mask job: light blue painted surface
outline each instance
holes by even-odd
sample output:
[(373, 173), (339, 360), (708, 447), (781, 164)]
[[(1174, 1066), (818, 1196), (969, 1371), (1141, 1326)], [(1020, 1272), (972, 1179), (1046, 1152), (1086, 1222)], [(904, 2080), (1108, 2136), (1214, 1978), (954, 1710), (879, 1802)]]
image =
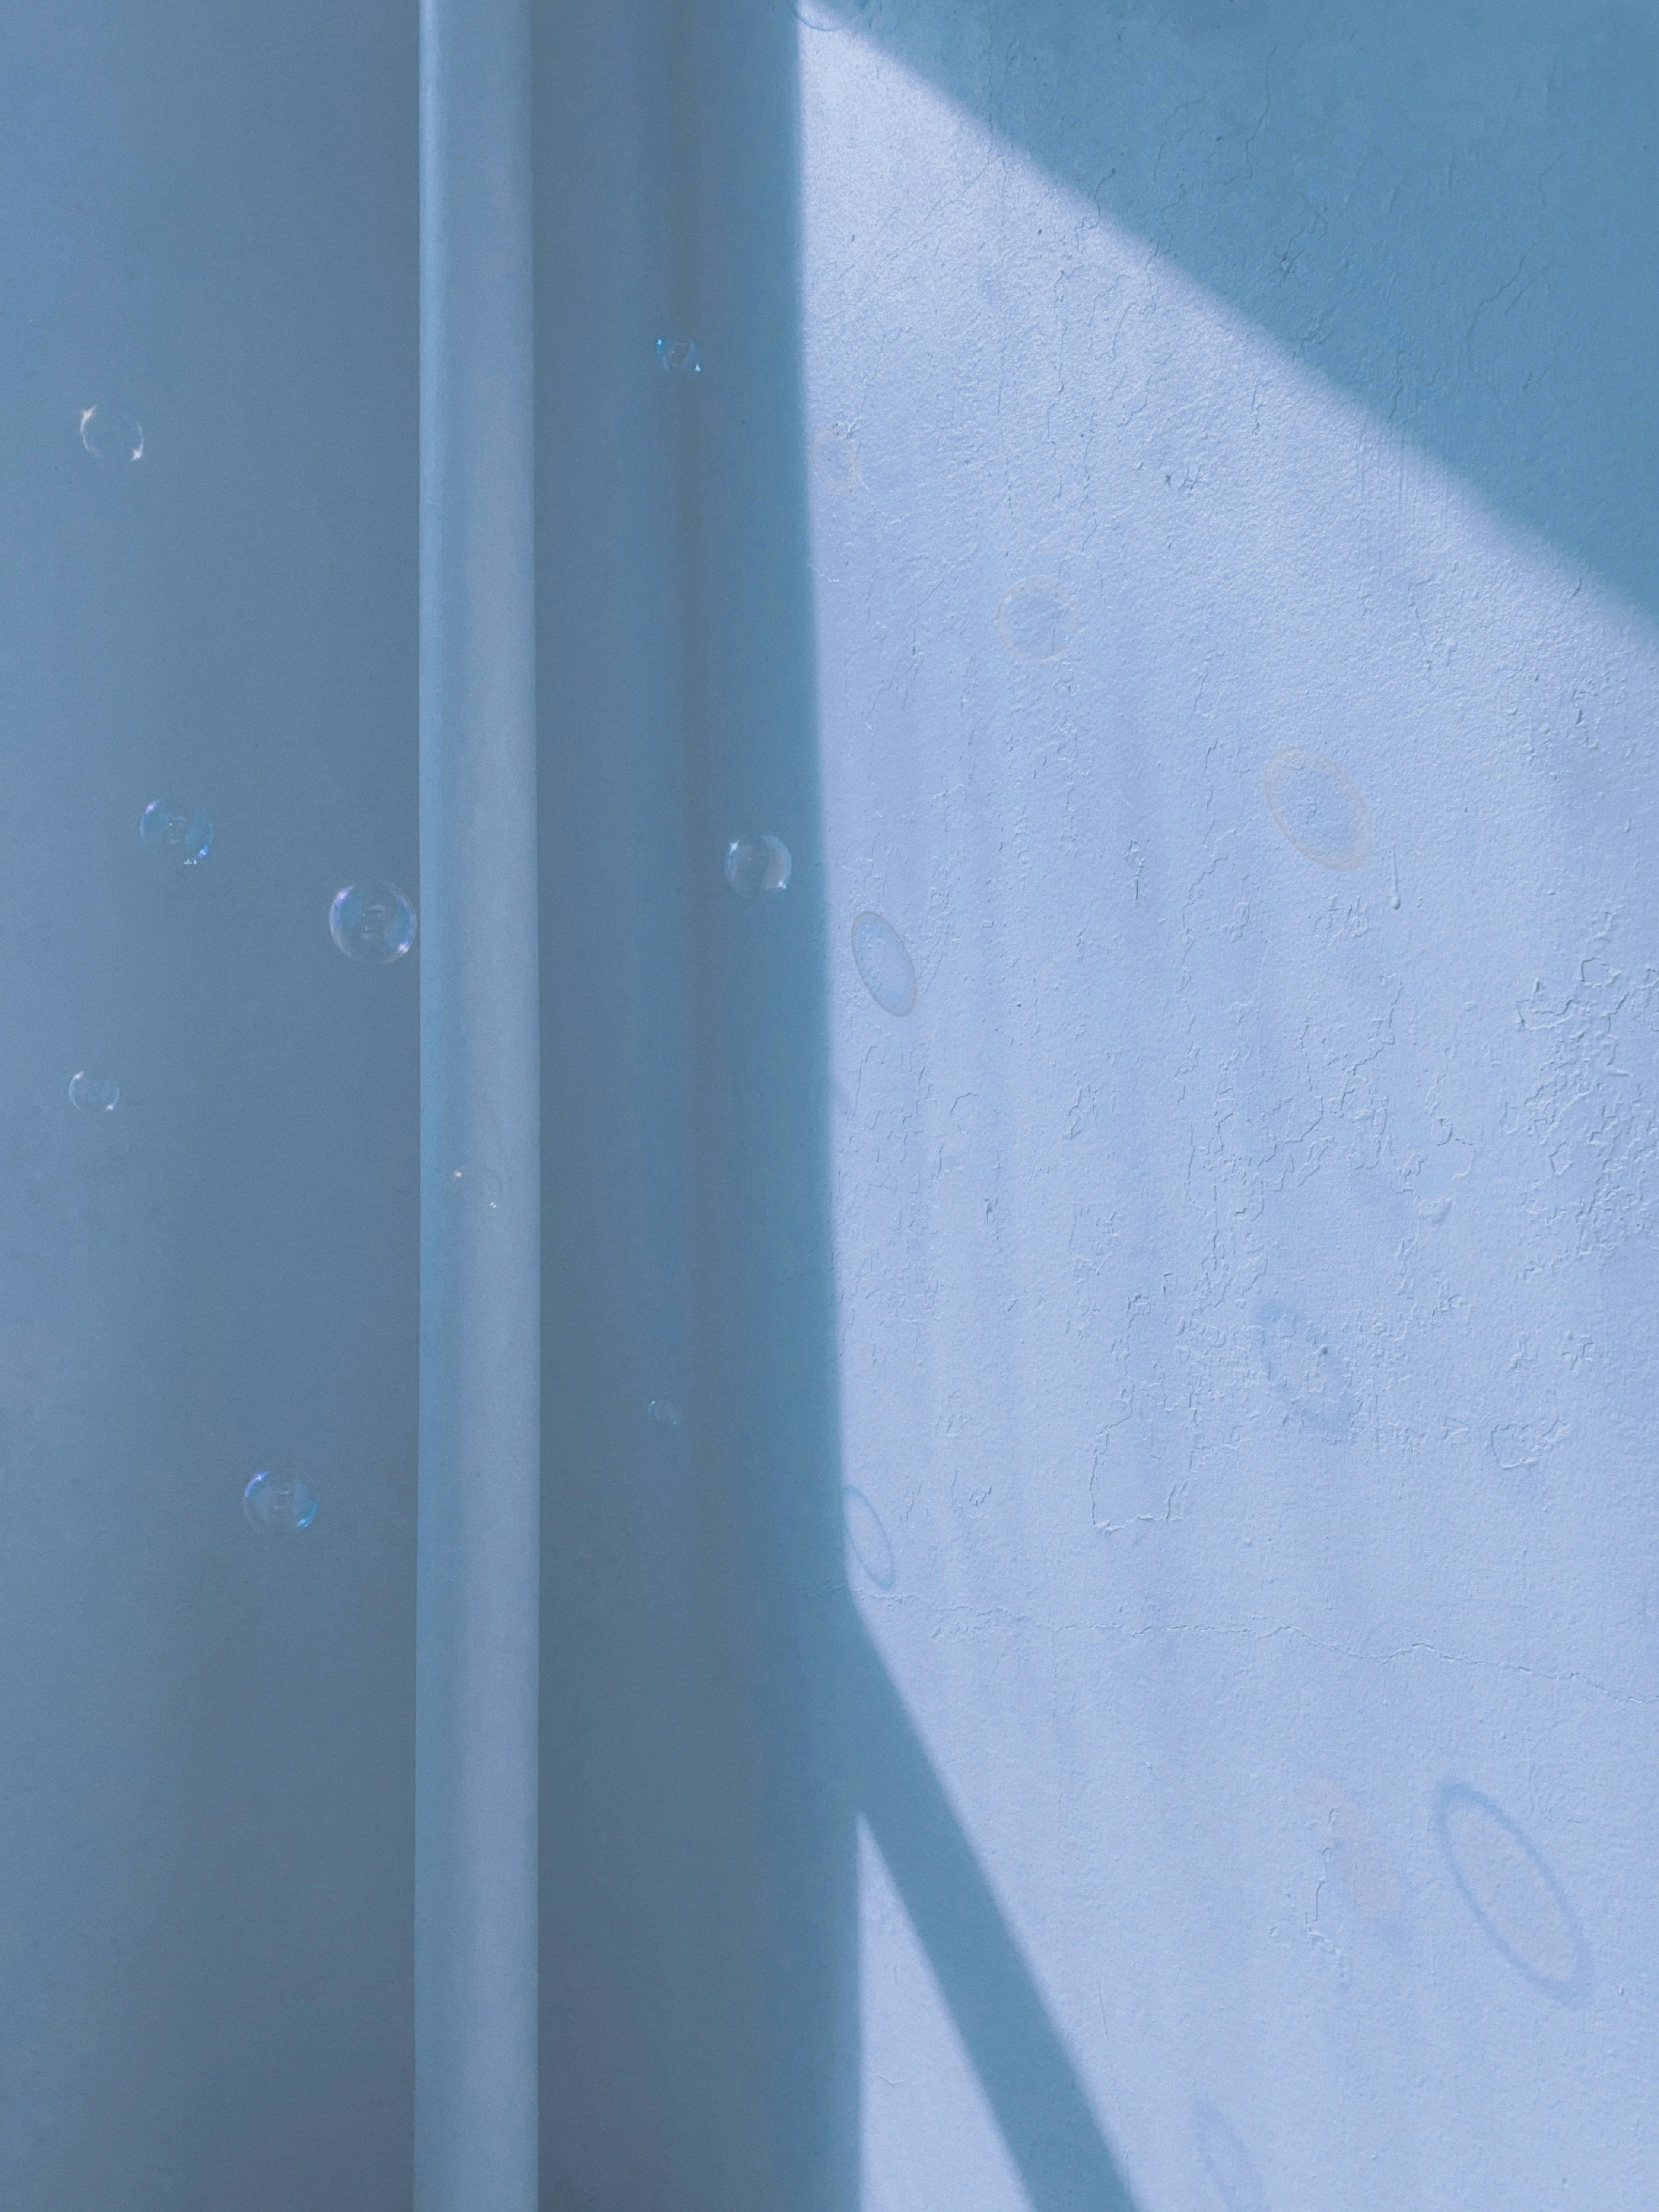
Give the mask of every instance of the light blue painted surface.
[[(541, 2202), (561, 2209), (1646, 2208), (1654, 2196), (1653, 25), (1644, 12), (674, 0), (537, 20), (538, 696), (544, 1208)], [(3, 25), (7, 806), (0, 901), (0, 2204), (407, 2206), (410, 2190), (416, 999), (428, 915), (383, 970), (341, 958), (328, 903), (415, 868), (415, 23), (406, 10), (14, 9)], [(210, 860), (190, 878), (147, 871), (137, 824), (163, 792), (204, 806)], [(79, 409), (108, 393), (146, 451), (118, 489), (78, 447)], [(240, 1495), (269, 1466), (322, 1503), (273, 1549)], [(788, 888), (741, 901), (721, 864), (734, 838), (782, 839)], [(78, 1112), (77, 1070), (118, 1081), (112, 1111)], [(690, 336), (699, 373), (666, 376), (656, 342)]]

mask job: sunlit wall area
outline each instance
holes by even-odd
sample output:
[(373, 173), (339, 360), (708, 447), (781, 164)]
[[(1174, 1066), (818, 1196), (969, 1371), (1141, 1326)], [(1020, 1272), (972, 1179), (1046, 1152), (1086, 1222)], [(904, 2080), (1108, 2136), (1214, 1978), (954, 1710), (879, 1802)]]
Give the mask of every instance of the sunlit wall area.
[[(863, 1745), (862, 2095), (866, 2200), (875, 2210), (1110, 2203), (1212, 2208), (1638, 2204), (1651, 2185), (1659, 1923), (1644, 1866), (1656, 1807), (1653, 1430), (1659, 964), (1650, 886), (1659, 650), (1634, 503), (1585, 497), (1583, 452), (1610, 484), (1645, 480), (1648, 419), (1628, 410), (1630, 318), (1595, 275), (1652, 215), (1643, 158), (1611, 165), (1580, 81), (1627, 75), (1650, 50), (1630, 18), (1562, 7), (1436, 41), (1426, 11), (1403, 27), (1392, 144), (1468, 142), (1435, 193), (1407, 178), (1378, 232), (1369, 168), (1389, 147), (1353, 131), (1354, 43), (1330, 12), (1116, 9), (1066, 36), (1066, 10), (800, 8), (806, 377), (833, 1037), (831, 1143), (848, 1574), (859, 1614), (848, 1717)], [(1486, 344), (1482, 255), (1514, 246), (1543, 299)], [(1304, 133), (1257, 137), (1285, 71)], [(1562, 365), (1572, 302), (1607, 367)], [(1081, 116), (1097, 110), (1098, 172), (1079, 188)], [(1486, 112), (1473, 64), (1487, 49), (1504, 119)], [(1270, 248), (1302, 288), (1269, 313)]]

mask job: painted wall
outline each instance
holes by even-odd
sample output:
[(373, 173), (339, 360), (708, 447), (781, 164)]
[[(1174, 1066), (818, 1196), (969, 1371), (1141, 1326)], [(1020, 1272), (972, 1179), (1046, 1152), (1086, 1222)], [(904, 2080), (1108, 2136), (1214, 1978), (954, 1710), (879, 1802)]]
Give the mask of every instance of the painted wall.
[[(1656, 2177), (1654, 1403), (1659, 957), (1647, 855), (1655, 833), (1655, 23), (1636, 7), (1370, 9), (1342, 0), (637, 0), (538, 15), (538, 465), (544, 1005), (544, 2200), (560, 2212), (1012, 2212), (1648, 2205)], [(0, 2206), (207, 2212), (407, 2203), (416, 969), (342, 961), (324, 919), (342, 882), (415, 873), (415, 47), (410, 10), (74, 3), (0, 12), (4, 872), (0, 872)], [(214, 816), (210, 862), (180, 876), (146, 869), (138, 812), (173, 786)], [(304, 1474), (323, 1502), (301, 1542), (251, 1528), (239, 1492), (262, 1462)], [(787, 889), (737, 896), (727, 847), (770, 835), (789, 848)], [(110, 467), (79, 438), (93, 403), (143, 421), (143, 459)], [(120, 1081), (112, 1114), (68, 1103), (80, 1068)]]
[[(857, 12), (801, 6), (805, 329), (833, 1028), (835, 1229), (849, 1571), (861, 1620), (942, 1780), (1018, 1960), (927, 1927), (902, 1804), (866, 1806), (861, 1949), (866, 2202), (882, 2209), (1110, 2202), (1103, 2156), (1144, 2207), (1638, 2205), (1656, 2180), (1654, 1419), (1659, 939), (1654, 914), (1653, 294), (1632, 264), (1655, 210), (1652, 21), (1624, 9), (882, 4)], [(1027, 1976), (1060, 2046), (1039, 2080), (975, 2016), (1015, 2005)], [(1061, 2144), (1062, 2074), (1087, 2107)]]
[[(400, 6), (66, 3), (0, 12), (0, 801), (9, 829), (0, 896), (0, 2203), (9, 2211), (392, 2209), (408, 2202), (417, 973), (342, 959), (327, 929), (332, 894), (365, 875), (415, 881), (416, 204), (413, 26)], [(143, 809), (173, 792), (211, 815), (211, 854), (188, 871), (153, 864), (138, 836)], [(241, 1492), (258, 1468), (304, 1480), (321, 1504), (303, 1539), (251, 1526)], [(70, 1103), (76, 1073), (119, 1084), (114, 1110)], [(112, 434), (120, 415), (142, 426), (143, 458)]]

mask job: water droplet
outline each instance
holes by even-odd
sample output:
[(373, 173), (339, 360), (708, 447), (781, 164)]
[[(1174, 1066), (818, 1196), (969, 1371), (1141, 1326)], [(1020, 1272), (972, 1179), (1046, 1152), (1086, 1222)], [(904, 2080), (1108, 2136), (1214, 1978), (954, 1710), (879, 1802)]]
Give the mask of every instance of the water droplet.
[(1258, 1325), (1258, 1340), (1267, 1374), (1277, 1396), (1302, 1426), (1332, 1437), (1342, 1437), (1354, 1426), (1360, 1405), (1340, 1353), (1324, 1334), (1288, 1309), (1275, 1305), (1263, 1309)]
[(132, 416), (106, 405), (95, 404), (82, 410), (79, 419), (80, 438), (85, 451), (96, 459), (131, 464), (141, 459), (144, 450), (144, 435), (142, 426)]
[(97, 1077), (83, 1071), (76, 1073), (71, 1079), (67, 1090), (70, 1101), (77, 1110), (88, 1113), (112, 1111), (118, 1104), (120, 1094), (118, 1083), (111, 1079)]
[(1194, 2126), (1200, 2157), (1225, 2212), (1266, 2212), (1265, 2191), (1253, 2162), (1236, 2133), (1213, 2106), (1201, 2100), (1194, 2106)]
[(837, 492), (849, 492), (861, 482), (861, 467), (859, 449), (851, 434), (839, 425), (830, 425), (818, 430), (812, 441), (812, 456), (818, 477), (829, 489)]
[(1005, 596), (997, 611), (997, 626), (1006, 647), (1018, 657), (1036, 661), (1061, 658), (1081, 628), (1077, 607), (1051, 579), (1032, 576), (1015, 584)]
[(263, 1470), (255, 1473), (244, 1492), (244, 1509), (252, 1524), (263, 1531), (297, 1534), (311, 1526), (319, 1510), (319, 1499), (306, 1483), (298, 1477), (277, 1476)]
[(1589, 1995), (1592, 1968), (1587, 1945), (1562, 1889), (1531, 1843), (1496, 1804), (1462, 1784), (1446, 1784), (1439, 1792), (1436, 1823), (1446, 1861), (1461, 1893), (1485, 1933), (1507, 1960), (1539, 1988), (1561, 2002), (1580, 2004)]
[(852, 949), (857, 969), (872, 998), (885, 1011), (896, 1016), (907, 1016), (916, 1004), (917, 987), (914, 966), (902, 939), (884, 918), (871, 910), (858, 915), (852, 926)]
[(395, 884), (381, 879), (343, 888), (331, 902), (328, 926), (337, 946), (351, 958), (374, 964), (387, 964), (403, 957), (410, 948), (416, 933), (416, 917), (410, 902)]
[(728, 884), (740, 896), (749, 898), (783, 890), (789, 883), (793, 864), (788, 848), (776, 836), (768, 834), (732, 841), (726, 851), (723, 870)]
[(702, 363), (696, 341), (687, 337), (663, 336), (655, 340), (655, 352), (659, 363), (665, 374), (678, 377), (692, 377), (702, 374)]
[(1366, 803), (1346, 774), (1334, 762), (1303, 749), (1289, 748), (1275, 755), (1264, 769), (1264, 788), (1269, 806), (1282, 833), (1305, 857), (1335, 871), (1358, 869), (1370, 854), (1373, 823)]
[(653, 1398), (648, 1401), (647, 1408), (647, 1416), (654, 1422), (665, 1427), (678, 1429), (683, 1425), (684, 1416), (681, 1407), (675, 1401), (666, 1398)]
[(160, 865), (174, 871), (199, 866), (209, 856), (214, 836), (214, 823), (205, 812), (188, 804), (170, 799), (158, 799), (148, 805), (141, 818), (140, 835), (144, 846)]
[(867, 1498), (856, 1488), (848, 1487), (843, 1490), (844, 1524), (848, 1545), (873, 1585), (884, 1591), (893, 1588), (897, 1572), (891, 1545), (879, 1517)]

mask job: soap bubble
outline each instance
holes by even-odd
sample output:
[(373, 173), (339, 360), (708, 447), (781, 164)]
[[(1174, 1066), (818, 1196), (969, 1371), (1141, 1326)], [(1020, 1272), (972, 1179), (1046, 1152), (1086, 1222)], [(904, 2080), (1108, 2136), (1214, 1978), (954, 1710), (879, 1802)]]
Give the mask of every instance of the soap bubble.
[(884, 1010), (896, 1016), (907, 1016), (916, 1004), (917, 987), (914, 966), (902, 939), (884, 918), (871, 910), (859, 915), (852, 925), (852, 949), (859, 974), (873, 1000)]
[(1006, 647), (1020, 658), (1039, 661), (1057, 659), (1066, 653), (1081, 625), (1078, 610), (1052, 579), (1032, 576), (1015, 584), (1003, 598), (996, 616), (998, 629)]
[(132, 463), (141, 459), (144, 450), (144, 435), (142, 426), (133, 416), (107, 406), (95, 404), (80, 410), (79, 425), (81, 442), (88, 453), (96, 459)]
[(1372, 819), (1363, 796), (1337, 763), (1302, 748), (1288, 748), (1275, 755), (1264, 769), (1264, 789), (1271, 811), (1285, 836), (1306, 857), (1329, 869), (1346, 871), (1359, 867), (1370, 855), (1372, 844)]
[(755, 837), (733, 840), (728, 846), (723, 868), (727, 883), (738, 895), (747, 899), (784, 890), (790, 880), (793, 864), (787, 847), (775, 836), (766, 834)]
[(684, 1417), (682, 1409), (676, 1401), (666, 1398), (652, 1398), (647, 1405), (647, 1417), (659, 1425), (677, 1429), (683, 1425)]
[(140, 836), (145, 847), (160, 865), (173, 870), (193, 867), (206, 860), (213, 842), (214, 825), (210, 817), (200, 809), (173, 799), (157, 799), (146, 806), (140, 822)]
[(97, 1077), (83, 1071), (76, 1073), (68, 1085), (68, 1096), (72, 1105), (78, 1110), (88, 1113), (112, 1111), (118, 1103), (120, 1094), (118, 1083), (111, 1079)]
[(700, 355), (695, 340), (686, 337), (664, 336), (656, 339), (654, 350), (659, 365), (666, 374), (687, 377), (701, 374), (702, 369)]
[(387, 964), (401, 957), (410, 950), (416, 933), (416, 917), (410, 902), (395, 884), (385, 880), (374, 880), (341, 890), (331, 903), (329, 929), (337, 947), (350, 957), (369, 963)]
[(257, 1529), (283, 1533), (300, 1533), (311, 1526), (319, 1510), (319, 1498), (300, 1477), (277, 1476), (263, 1470), (255, 1473), (244, 1491), (244, 1507), (249, 1521)]

